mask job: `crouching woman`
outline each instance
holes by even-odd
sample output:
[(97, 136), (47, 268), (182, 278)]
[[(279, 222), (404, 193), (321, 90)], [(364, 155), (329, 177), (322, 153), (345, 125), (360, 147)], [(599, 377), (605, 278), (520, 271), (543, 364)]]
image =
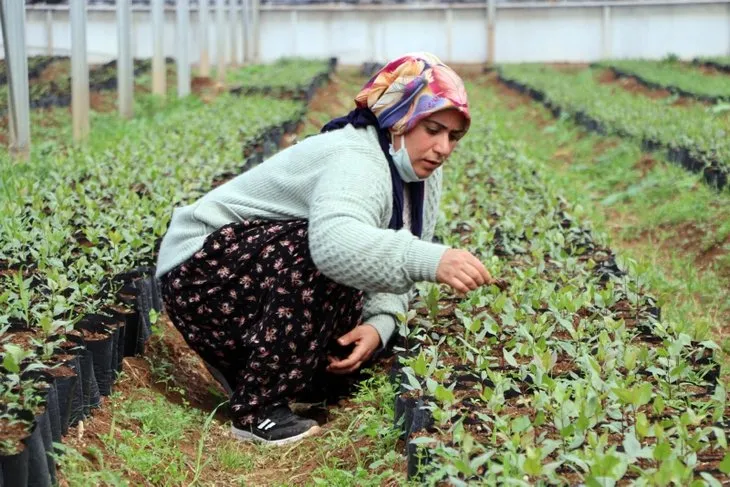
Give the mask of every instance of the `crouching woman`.
[[(356, 107), (346, 116), (329, 122), (320, 133), (284, 150), (200, 198), (194, 204), (175, 209), (159, 253), (157, 274), (161, 279), (166, 312), (187, 342), (231, 389), (232, 433), (242, 439), (283, 445), (317, 431), (317, 422), (294, 415), (287, 405), (320, 373), (349, 374), (359, 369), (374, 352), (388, 344), (396, 326), (396, 316), (407, 311), (409, 290), (418, 281), (446, 283), (462, 293), (492, 281), (483, 264), (469, 253), (432, 242), (441, 192), (441, 167), (469, 128), (470, 116), (465, 89), (458, 75), (431, 53), (416, 53), (391, 61), (369, 81), (355, 99)], [(334, 344), (354, 346), (347, 357), (333, 358), (329, 352)]]

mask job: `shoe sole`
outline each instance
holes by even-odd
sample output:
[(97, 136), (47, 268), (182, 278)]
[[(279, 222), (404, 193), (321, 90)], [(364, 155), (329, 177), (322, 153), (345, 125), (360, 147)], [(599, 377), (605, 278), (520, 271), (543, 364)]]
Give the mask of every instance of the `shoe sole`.
[(236, 439), (247, 442), (253, 442), (276, 446), (286, 445), (300, 440), (306, 437), (314, 435), (320, 432), (321, 428), (318, 426), (312, 426), (309, 430), (294, 436), (277, 440), (267, 440), (264, 438), (259, 437), (248, 431), (235, 428), (232, 424), (231, 428), (231, 432)]

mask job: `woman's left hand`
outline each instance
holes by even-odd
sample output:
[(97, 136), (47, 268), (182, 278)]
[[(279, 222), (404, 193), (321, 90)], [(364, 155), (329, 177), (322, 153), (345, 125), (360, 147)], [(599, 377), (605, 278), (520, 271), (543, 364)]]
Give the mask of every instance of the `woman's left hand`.
[(338, 339), (338, 344), (345, 346), (355, 343), (355, 347), (351, 353), (347, 358), (340, 360), (333, 357), (328, 357), (329, 363), (326, 371), (337, 374), (348, 374), (353, 372), (360, 368), (362, 364), (370, 358), (380, 345), (380, 336), (376, 329), (371, 325), (365, 323), (356, 327), (346, 334)]

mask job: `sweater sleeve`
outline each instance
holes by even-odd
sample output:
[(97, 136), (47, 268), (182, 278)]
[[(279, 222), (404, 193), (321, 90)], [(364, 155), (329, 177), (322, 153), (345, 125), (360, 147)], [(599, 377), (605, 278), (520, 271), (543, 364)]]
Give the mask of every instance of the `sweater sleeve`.
[(377, 331), (381, 340), (381, 348), (386, 346), (395, 331), (398, 322), (397, 317), (398, 313), (406, 315), (411, 294), (410, 291), (402, 294), (384, 293), (366, 293), (362, 315), (362, 322), (373, 326)]
[[(413, 297), (413, 287), (407, 292), (402, 294), (382, 293), (368, 293), (365, 298), (363, 310), (362, 321), (373, 326), (379, 333), (381, 341), (381, 347), (385, 347), (391, 338), (398, 325), (397, 314), (407, 314), (410, 301)], [(442, 170), (440, 167), (429, 179), (427, 186), (424, 221), (423, 240), (432, 241), (439, 212), (439, 207), (442, 185)]]
[(388, 194), (391, 190), (390, 175), (386, 166), (364, 150), (348, 149), (340, 151), (325, 171), (315, 187), (310, 205), (309, 232), (309, 245), (313, 261), (321, 272), (336, 282), (369, 292), (404, 293), (417, 281), (435, 281), (438, 264), (447, 247), (418, 239), (407, 230), (396, 231), (379, 227), (391, 210), (387, 206), (391, 200)]

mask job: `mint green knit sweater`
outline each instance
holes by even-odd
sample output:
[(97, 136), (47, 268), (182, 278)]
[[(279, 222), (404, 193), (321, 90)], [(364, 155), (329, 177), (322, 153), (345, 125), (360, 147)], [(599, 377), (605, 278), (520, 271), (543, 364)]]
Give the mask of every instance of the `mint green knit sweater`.
[(161, 276), (188, 259), (203, 246), (206, 237), (224, 225), (246, 219), (258, 218), (271, 220), (304, 219), (309, 221), (309, 248), (314, 263), (321, 272), (334, 281), (366, 292), (362, 321), (376, 327), (383, 344), (387, 343), (395, 328), (397, 314), (407, 312), (409, 292), (416, 281), (435, 281), (437, 266), (447, 247), (431, 242), (437, 217), (441, 190), (441, 169), (437, 170), (426, 182), (422, 239), (418, 239), (405, 229), (397, 231), (388, 229), (393, 204), (391, 178), (387, 160), (381, 151), (375, 128), (356, 129), (349, 125), (341, 129), (310, 137), (270, 158), (263, 163), (211, 191), (192, 204), (174, 210), (169, 228), (162, 242), (157, 263), (157, 277)]

